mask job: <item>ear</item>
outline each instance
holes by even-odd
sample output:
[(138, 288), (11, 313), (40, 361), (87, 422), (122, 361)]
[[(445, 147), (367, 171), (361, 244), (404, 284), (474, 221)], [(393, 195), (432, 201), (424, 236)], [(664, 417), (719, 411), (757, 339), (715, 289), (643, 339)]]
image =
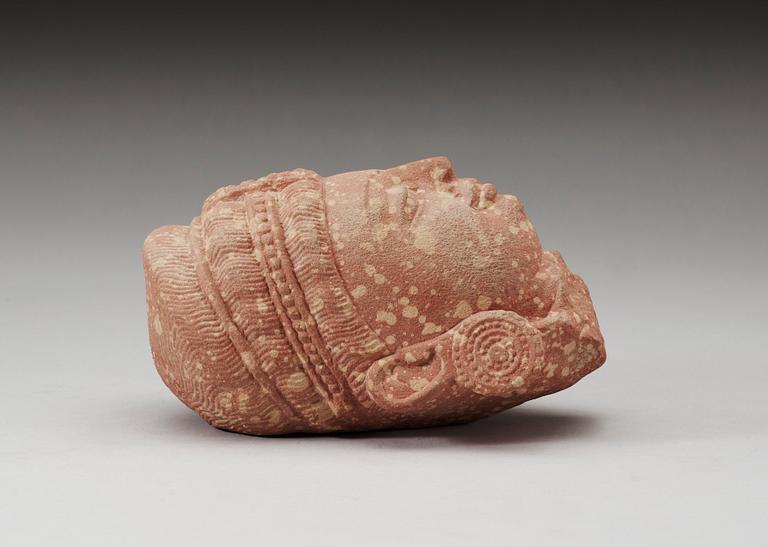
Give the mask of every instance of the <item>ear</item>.
[(380, 407), (396, 409), (425, 403), (451, 388), (457, 386), (478, 394), (488, 396), (507, 397), (525, 389), (524, 384), (534, 371), (543, 368), (544, 350), (541, 333), (523, 317), (511, 311), (493, 310), (472, 315), (439, 337), (398, 351), (373, 363), (367, 374), (366, 388), (369, 395)]

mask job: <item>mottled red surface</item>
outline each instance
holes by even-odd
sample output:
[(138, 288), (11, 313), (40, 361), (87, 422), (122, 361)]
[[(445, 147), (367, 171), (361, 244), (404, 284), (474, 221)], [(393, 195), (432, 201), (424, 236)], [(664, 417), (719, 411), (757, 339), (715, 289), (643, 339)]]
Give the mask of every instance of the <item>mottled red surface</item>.
[(570, 386), (605, 362), (604, 346), (587, 287), (579, 277), (569, 271), (558, 252), (544, 251), (517, 197), (497, 194), (492, 185), (456, 176), (448, 159), (436, 157), (389, 169), (352, 172), (325, 178), (302, 168), (219, 189), (205, 201), (202, 212), (189, 226), (162, 226), (147, 237), (144, 247), (150, 341), (158, 373), (176, 396), (214, 426), (243, 433), (274, 434), (423, 426), (470, 421)]

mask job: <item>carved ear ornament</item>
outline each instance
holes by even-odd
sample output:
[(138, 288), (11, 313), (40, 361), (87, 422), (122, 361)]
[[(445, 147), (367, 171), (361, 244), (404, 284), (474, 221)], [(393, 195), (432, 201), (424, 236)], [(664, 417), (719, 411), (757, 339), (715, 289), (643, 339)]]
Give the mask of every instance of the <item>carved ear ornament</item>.
[(402, 349), (373, 363), (368, 372), (366, 386), (369, 396), (379, 405), (385, 408), (400, 409), (439, 395), (447, 388), (468, 390), (480, 395), (506, 398), (525, 393), (527, 383), (544, 364), (544, 348), (541, 333), (528, 320), (514, 312), (495, 310), (473, 314), (445, 333), (431, 340)]

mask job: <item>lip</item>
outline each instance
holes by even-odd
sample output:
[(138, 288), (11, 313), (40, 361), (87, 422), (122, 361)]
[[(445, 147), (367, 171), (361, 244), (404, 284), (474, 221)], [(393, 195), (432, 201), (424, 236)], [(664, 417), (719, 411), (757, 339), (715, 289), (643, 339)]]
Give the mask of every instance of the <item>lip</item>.
[(497, 190), (494, 185), (489, 183), (485, 183), (480, 185), (479, 196), (477, 208), (484, 209), (488, 207), (493, 204), (497, 195)]
[(485, 209), (493, 204), (497, 195), (496, 187), (492, 184), (488, 183), (481, 183), (475, 179), (459, 179), (452, 189), (453, 193), (461, 198), (471, 207), (477, 209)]

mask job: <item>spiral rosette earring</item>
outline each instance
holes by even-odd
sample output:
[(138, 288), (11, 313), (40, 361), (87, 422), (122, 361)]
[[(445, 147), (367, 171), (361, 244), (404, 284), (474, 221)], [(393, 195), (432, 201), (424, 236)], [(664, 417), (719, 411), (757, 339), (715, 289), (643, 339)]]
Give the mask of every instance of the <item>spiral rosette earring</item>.
[(452, 336), (451, 361), (455, 363), (457, 383), (480, 395), (502, 397), (518, 394), (523, 395), (527, 390), (526, 385), (544, 366), (544, 353), (541, 333), (524, 318), (512, 312), (484, 312), (465, 320)]

